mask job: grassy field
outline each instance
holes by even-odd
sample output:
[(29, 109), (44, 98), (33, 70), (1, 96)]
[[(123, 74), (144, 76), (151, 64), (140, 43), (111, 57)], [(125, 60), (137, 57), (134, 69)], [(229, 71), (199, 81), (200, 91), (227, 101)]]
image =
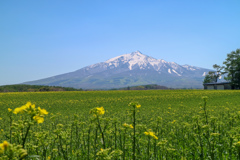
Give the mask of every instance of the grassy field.
[[(150, 90), (148, 91), (87, 91), (65, 92), (43, 92), (21, 93), (0, 93), (0, 142), (4, 147), (0, 148), (0, 156), (3, 159), (7, 157), (25, 157), (25, 159), (205, 159), (240, 159), (240, 91), (216, 91), (194, 90)], [(32, 103), (21, 112), (14, 113), (14, 109), (24, 105), (28, 102)], [(130, 104), (130, 102), (137, 102)], [(34, 109), (33, 104), (36, 105)]]

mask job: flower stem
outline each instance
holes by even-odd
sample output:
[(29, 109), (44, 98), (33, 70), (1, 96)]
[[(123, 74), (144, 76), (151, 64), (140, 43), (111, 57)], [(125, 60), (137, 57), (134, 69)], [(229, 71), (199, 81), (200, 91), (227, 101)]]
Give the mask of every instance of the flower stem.
[(135, 131), (136, 127), (135, 128), (136, 124), (136, 116), (135, 118), (136, 114), (136, 110), (134, 106), (133, 115), (133, 129), (134, 133), (133, 138), (133, 156), (132, 154), (133, 158), (132, 156), (133, 160), (135, 160), (136, 156), (135, 158), (135, 147), (136, 139), (135, 134), (136, 136), (136, 129)]
[(23, 141), (22, 143), (23, 149), (26, 141), (26, 139), (28, 134), (31, 126), (29, 123), (28, 126), (24, 139), (23, 137)]

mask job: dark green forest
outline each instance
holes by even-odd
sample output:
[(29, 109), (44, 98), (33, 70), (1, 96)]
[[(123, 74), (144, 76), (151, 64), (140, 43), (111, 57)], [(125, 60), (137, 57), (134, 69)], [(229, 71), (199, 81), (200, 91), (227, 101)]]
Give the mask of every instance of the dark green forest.
[(0, 86), (0, 92), (33, 92), (50, 91), (79, 91), (83, 89), (77, 89), (68, 87), (52, 86), (35, 85), (15, 84), (17, 85), (8, 85)]

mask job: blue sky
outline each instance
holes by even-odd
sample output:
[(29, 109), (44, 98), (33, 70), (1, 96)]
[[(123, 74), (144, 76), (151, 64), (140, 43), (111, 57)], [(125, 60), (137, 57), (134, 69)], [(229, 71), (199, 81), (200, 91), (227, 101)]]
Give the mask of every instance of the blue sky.
[(221, 64), (225, 59), (227, 54), (240, 47), (240, 12), (239, 8), (240, 4), (239, 0), (222, 1), (222, 0), (213, 1), (205, 0), (160, 0), (156, 1), (136, 0), (74, 0), (68, 1), (64, 0), (26, 0), (22, 1), (16, 0), (2, 0), (0, 3), (0, 85), (13, 84), (44, 78), (64, 73), (71, 72), (86, 66), (107, 60), (111, 58), (138, 50), (145, 54), (155, 58), (177, 63), (182, 65), (187, 64), (211, 69), (213, 64)]

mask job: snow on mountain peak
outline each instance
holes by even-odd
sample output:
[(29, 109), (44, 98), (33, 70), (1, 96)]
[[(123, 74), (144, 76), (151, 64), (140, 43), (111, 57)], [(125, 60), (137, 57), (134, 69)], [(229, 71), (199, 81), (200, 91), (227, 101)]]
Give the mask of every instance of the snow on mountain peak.
[(182, 67), (186, 68), (187, 70), (196, 71), (194, 70), (199, 69), (199, 67), (197, 67), (185, 64), (186, 65), (182, 65)]
[(148, 62), (147, 57), (148, 59), (148, 57), (142, 54), (138, 51), (136, 52), (134, 52), (130, 54), (132, 56), (130, 57), (129, 58), (129, 62), (128, 60), (129, 65), (129, 69), (132, 70), (132, 67), (137, 64), (138, 64), (138, 65), (140, 68), (141, 69), (147, 66)]
[(142, 60), (140, 59), (145, 59), (143, 58), (148, 56), (142, 54), (141, 52), (137, 51), (135, 52), (134, 52), (127, 54), (121, 55), (110, 59), (105, 62), (107, 63), (118, 60), (122, 60), (127, 61), (135, 59)]
[(135, 52), (131, 52), (133, 53), (126, 54), (119, 56), (116, 57), (108, 60), (104, 63), (106, 63), (110, 65), (114, 65), (116, 67), (118, 66), (121, 61), (123, 64), (128, 63), (129, 65), (129, 69), (132, 70), (132, 67), (137, 64), (140, 66), (146, 64), (146, 59), (148, 56), (142, 54), (141, 52), (137, 51)]
[(198, 68), (193, 66), (187, 65), (182, 65), (182, 66), (174, 62), (167, 62), (161, 59), (156, 59), (141, 53), (140, 51), (136, 51), (128, 54), (124, 54), (108, 60), (103, 63), (104, 64), (104, 68), (108, 68), (109, 67), (110, 69), (115, 68), (121, 66), (126, 69), (132, 70), (139, 69), (143, 70), (146, 69), (152, 69), (160, 73), (162, 72), (165, 73), (171, 74), (175, 74), (179, 76), (182, 76), (183, 72), (185, 72), (185, 70), (192, 71), (198, 70)]
[(149, 56), (143, 54), (139, 51), (137, 51), (127, 54), (123, 54), (123, 55), (112, 58), (104, 62), (106, 66), (110, 66), (117, 67), (121, 64), (126, 64), (128, 65), (128, 69), (131, 70), (136, 67), (140, 69), (147, 69), (152, 68), (157, 71), (158, 71), (163, 67), (168, 67), (170, 66), (176, 70), (180, 66), (176, 63), (172, 62), (167, 62), (161, 59), (156, 59)]
[(133, 55), (137, 55), (142, 56), (143, 54), (139, 51), (138, 50), (129, 54)]

